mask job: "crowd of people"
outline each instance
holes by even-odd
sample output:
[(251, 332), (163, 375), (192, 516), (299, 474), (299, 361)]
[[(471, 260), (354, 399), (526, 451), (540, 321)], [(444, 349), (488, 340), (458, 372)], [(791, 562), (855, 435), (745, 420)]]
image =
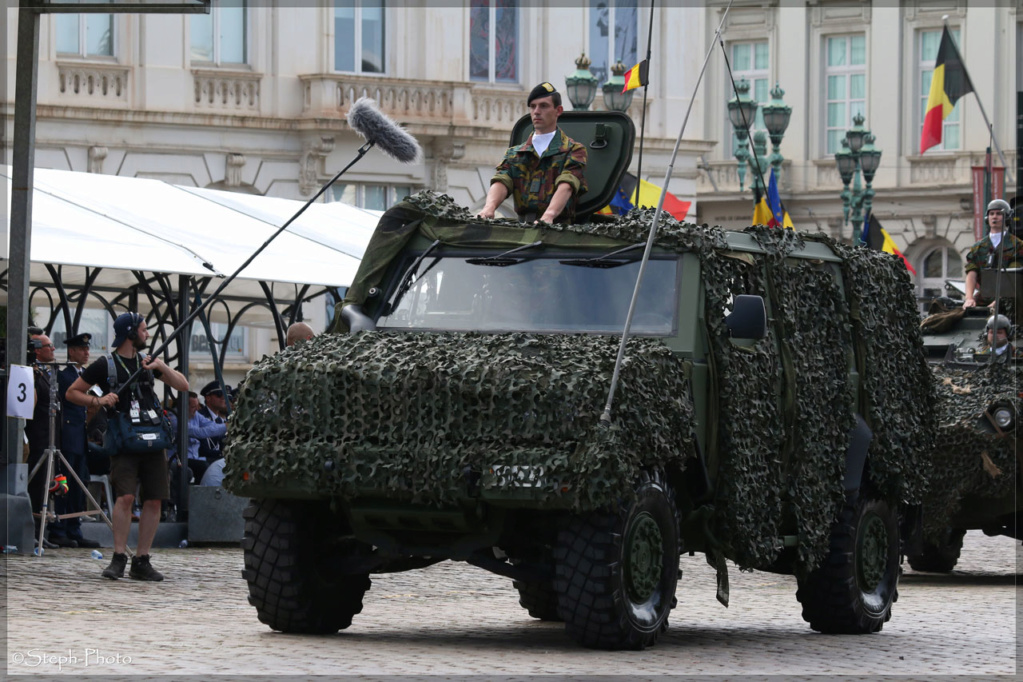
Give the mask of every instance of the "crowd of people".
[[(212, 380), (198, 392), (190, 391), (188, 379), (161, 359), (144, 353), (150, 335), (143, 315), (129, 311), (115, 318), (112, 349), (90, 363), (91, 334), (83, 333), (66, 338), (67, 363), (55, 363), (55, 345), (41, 328), (29, 328), (29, 350), (33, 360), (35, 401), (33, 418), (26, 421), (25, 430), (28, 470), (40, 469), (29, 481), (29, 494), (39, 536), (45, 492), (48, 485), (56, 517), (47, 521), (43, 547), (50, 549), (65, 547), (99, 547), (99, 543), (82, 535), (81, 519), (89, 519), (85, 489), (92, 475), (108, 474), (115, 502), (110, 510), (114, 540), (113, 558), (101, 575), (112, 580), (123, 577), (128, 563), (126, 548), (133, 519), (138, 522), (138, 544), (128, 577), (158, 582), (164, 578), (151, 564), (149, 552), (159, 524), (178, 506), (182, 475), (193, 485), (220, 486), (224, 475), (223, 443), (227, 433), (229, 412), (238, 390)], [(176, 410), (173, 399), (162, 405), (154, 388), (157, 379), (188, 399), (188, 444), (180, 448)], [(150, 451), (130, 445), (132, 431), (147, 426), (161, 433), (164, 447)], [(312, 329), (302, 322), (289, 328), (288, 346), (313, 337)], [(52, 477), (48, 477), (44, 458), (51, 445), (62, 454), (67, 464), (54, 457)], [(56, 381), (56, 429), (50, 430), (51, 386)], [(129, 436), (111, 437), (111, 431)]]

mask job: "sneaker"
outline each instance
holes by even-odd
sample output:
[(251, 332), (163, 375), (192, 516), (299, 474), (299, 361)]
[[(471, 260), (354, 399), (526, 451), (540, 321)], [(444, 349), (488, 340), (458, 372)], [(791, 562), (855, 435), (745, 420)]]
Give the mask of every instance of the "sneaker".
[(130, 578), (138, 580), (155, 581), (161, 581), (164, 579), (163, 575), (154, 569), (151, 565), (149, 555), (140, 555), (132, 558), (129, 574)]
[(80, 545), (75, 540), (65, 536), (61, 536), (51, 535), (49, 540), (52, 545), (63, 548), (76, 548)]
[[(125, 568), (127, 563), (127, 555), (124, 553), (113, 553), (111, 561), (107, 568), (103, 569), (102, 576), (114, 580), (124, 577)], [(134, 568), (134, 559), (133, 566)]]
[(100, 543), (94, 540), (89, 539), (82, 536), (75, 536), (70, 538), (75, 541), (78, 547), (83, 548), (100, 548)]

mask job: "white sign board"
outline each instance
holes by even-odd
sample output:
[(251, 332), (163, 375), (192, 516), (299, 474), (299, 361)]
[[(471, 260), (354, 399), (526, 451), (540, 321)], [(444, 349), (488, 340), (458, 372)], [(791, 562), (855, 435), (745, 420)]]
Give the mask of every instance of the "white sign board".
[(7, 396), (7, 416), (17, 418), (32, 419), (35, 402), (33, 371), (31, 367), (19, 365), (11, 365)]

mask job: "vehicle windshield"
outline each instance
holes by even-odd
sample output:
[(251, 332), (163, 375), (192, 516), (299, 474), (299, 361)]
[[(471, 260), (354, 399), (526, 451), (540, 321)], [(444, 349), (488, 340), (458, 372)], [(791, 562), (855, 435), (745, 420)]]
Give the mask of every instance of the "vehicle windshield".
[[(639, 268), (641, 252), (637, 252), (634, 259), (611, 266), (586, 267), (575, 252), (572, 256), (546, 254), (519, 261), (449, 256), (426, 257), (417, 278), (397, 302), (395, 310), (379, 318), (376, 328), (458, 331), (518, 332), (620, 333), (623, 328)], [(631, 331), (638, 335), (667, 336), (674, 332), (680, 261), (675, 257), (657, 257), (648, 262)]]

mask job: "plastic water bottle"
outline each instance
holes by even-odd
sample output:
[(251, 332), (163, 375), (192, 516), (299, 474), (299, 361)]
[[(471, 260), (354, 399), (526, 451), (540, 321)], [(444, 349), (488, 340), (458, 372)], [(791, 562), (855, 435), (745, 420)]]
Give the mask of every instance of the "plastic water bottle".
[(43, 548), (39, 547), (35, 547), (33, 552), (35, 556), (42, 556), (43, 552)]
[(18, 547), (13, 545), (5, 545), (3, 548), (3, 553), (5, 554), (18, 553)]
[(188, 547), (188, 543), (187, 539), (182, 539), (178, 546), (183, 549)]
[(102, 560), (103, 558), (103, 554), (99, 551), (95, 549), (93, 549), (91, 553), (91, 557), (95, 560)]

